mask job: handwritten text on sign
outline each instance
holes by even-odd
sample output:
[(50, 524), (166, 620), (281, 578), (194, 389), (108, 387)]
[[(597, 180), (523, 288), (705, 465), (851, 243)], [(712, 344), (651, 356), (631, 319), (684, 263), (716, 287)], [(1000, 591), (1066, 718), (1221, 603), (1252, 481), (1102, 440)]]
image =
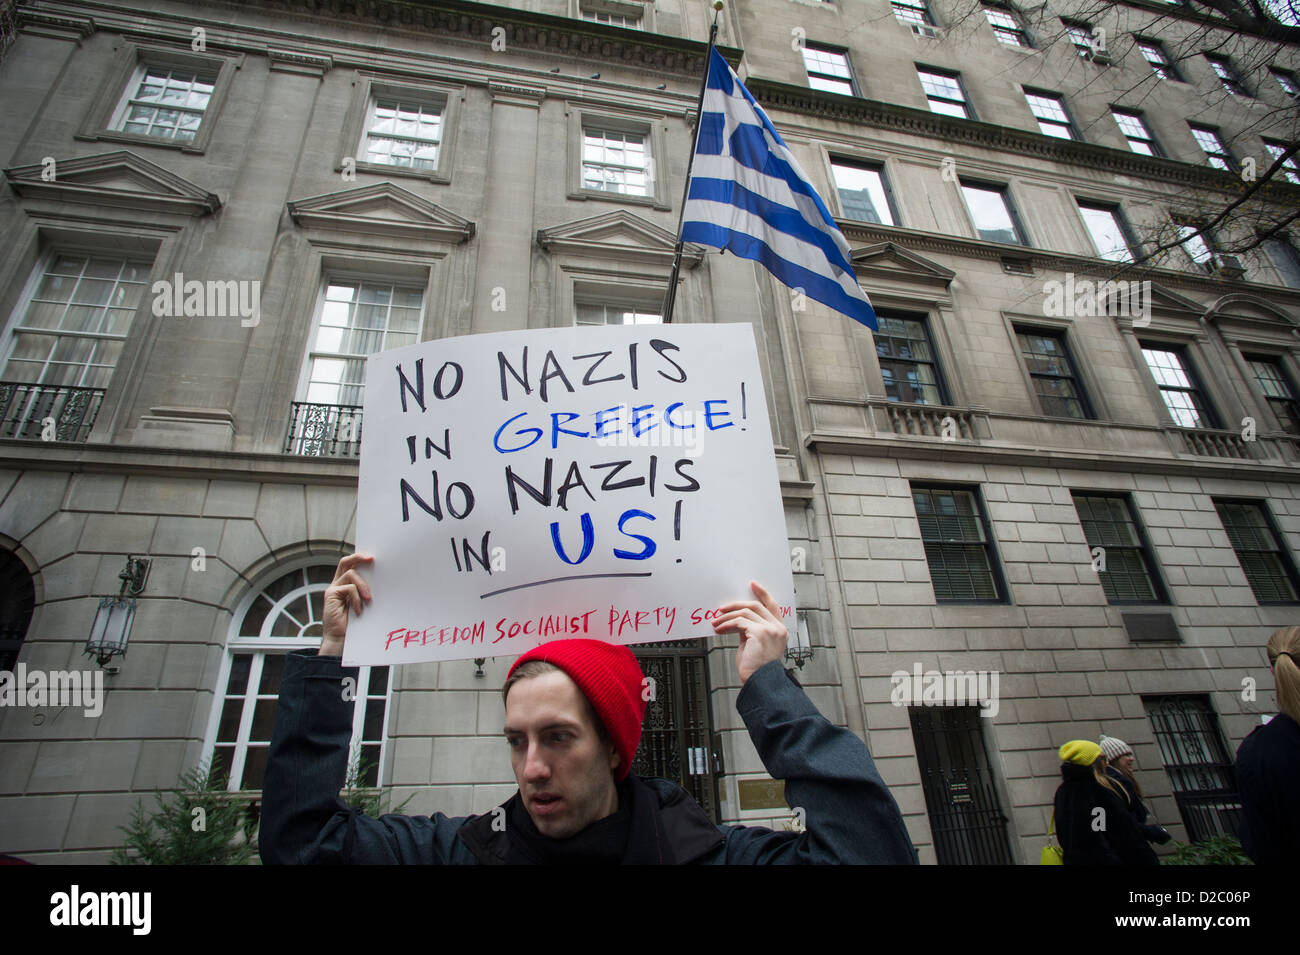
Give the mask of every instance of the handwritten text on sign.
[(711, 636), (716, 607), (732, 600), (753, 599), (747, 581), (755, 578), (774, 594), (793, 630), (792, 589), (783, 514), (763, 387), (750, 324), (590, 326), (479, 335), (427, 342), (373, 355), (367, 365), (356, 548), (376, 557), (366, 574), (374, 600), (348, 627), (345, 664), (379, 664), (514, 655), (553, 638), (590, 637), (623, 644)]

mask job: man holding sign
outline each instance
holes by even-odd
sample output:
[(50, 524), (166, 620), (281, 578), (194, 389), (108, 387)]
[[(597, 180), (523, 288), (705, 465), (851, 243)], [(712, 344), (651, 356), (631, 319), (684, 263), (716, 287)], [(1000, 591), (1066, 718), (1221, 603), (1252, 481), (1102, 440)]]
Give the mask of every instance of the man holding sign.
[(488, 814), (461, 818), (385, 815), (375, 819), (348, 808), (338, 796), (346, 771), (353, 702), (340, 688), (352, 670), (341, 667), (350, 610), (359, 615), (372, 590), (356, 568), (374, 558), (356, 553), (342, 559), (325, 599), (324, 634), (319, 652), (293, 651), (286, 662), (265, 779), (259, 846), (264, 863), (425, 864), (655, 864), (914, 863), (917, 858), (896, 803), (876, 771), (867, 747), (848, 730), (829, 724), (782, 666), (788, 633), (775, 600), (762, 586), (750, 583), (757, 600), (724, 604), (711, 622), (716, 634), (738, 633), (737, 671), (742, 685), (736, 704), (769, 774), (786, 781), (786, 801), (805, 815), (806, 832), (779, 832), (757, 827), (714, 826), (702, 808), (676, 783), (629, 774), (645, 709), (640, 668), (628, 648), (590, 639), (561, 639), (535, 647), (517, 660), (505, 684), (505, 735), (519, 792)]

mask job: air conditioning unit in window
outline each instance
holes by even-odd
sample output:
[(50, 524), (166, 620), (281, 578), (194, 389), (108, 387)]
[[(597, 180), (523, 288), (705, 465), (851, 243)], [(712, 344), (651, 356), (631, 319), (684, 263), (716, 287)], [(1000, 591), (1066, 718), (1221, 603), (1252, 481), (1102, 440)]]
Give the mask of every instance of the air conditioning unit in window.
[(1111, 65), (1113, 62), (1109, 53), (1103, 52), (1093, 52), (1090, 56), (1093, 62), (1102, 65)]
[(938, 40), (943, 36), (942, 32), (936, 27), (924, 24), (912, 23), (911, 28), (916, 35)]
[(1225, 278), (1232, 279), (1244, 278), (1245, 270), (1237, 256), (1225, 255), (1215, 253), (1211, 260), (1212, 270)]

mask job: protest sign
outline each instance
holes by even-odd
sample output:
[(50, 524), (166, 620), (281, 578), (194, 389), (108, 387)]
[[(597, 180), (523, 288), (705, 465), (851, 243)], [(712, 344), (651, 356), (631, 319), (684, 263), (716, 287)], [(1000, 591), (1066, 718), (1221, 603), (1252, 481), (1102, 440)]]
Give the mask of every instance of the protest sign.
[(793, 589), (783, 511), (762, 379), (750, 324), (586, 326), (487, 334), (425, 342), (369, 356), (366, 375), (357, 524), (357, 550), (374, 555), (374, 563), (358, 569), (372, 587), (373, 601), (349, 622), (344, 663), (369, 665), (514, 655), (553, 639), (588, 637), (623, 644), (714, 636), (710, 622), (723, 602), (754, 599), (747, 582), (755, 579), (772, 593), (793, 633)]

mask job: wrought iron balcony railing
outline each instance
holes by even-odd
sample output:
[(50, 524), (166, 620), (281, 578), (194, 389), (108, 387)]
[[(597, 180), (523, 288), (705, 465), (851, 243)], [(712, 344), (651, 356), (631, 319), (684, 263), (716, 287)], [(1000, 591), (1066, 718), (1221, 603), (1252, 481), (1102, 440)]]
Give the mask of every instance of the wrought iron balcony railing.
[(0, 437), (52, 441), (86, 442), (103, 400), (105, 389), (9, 382), (0, 382)]
[(360, 452), (362, 413), (362, 406), (294, 402), (284, 451), (288, 454), (316, 456), (347, 457), (358, 457)]

